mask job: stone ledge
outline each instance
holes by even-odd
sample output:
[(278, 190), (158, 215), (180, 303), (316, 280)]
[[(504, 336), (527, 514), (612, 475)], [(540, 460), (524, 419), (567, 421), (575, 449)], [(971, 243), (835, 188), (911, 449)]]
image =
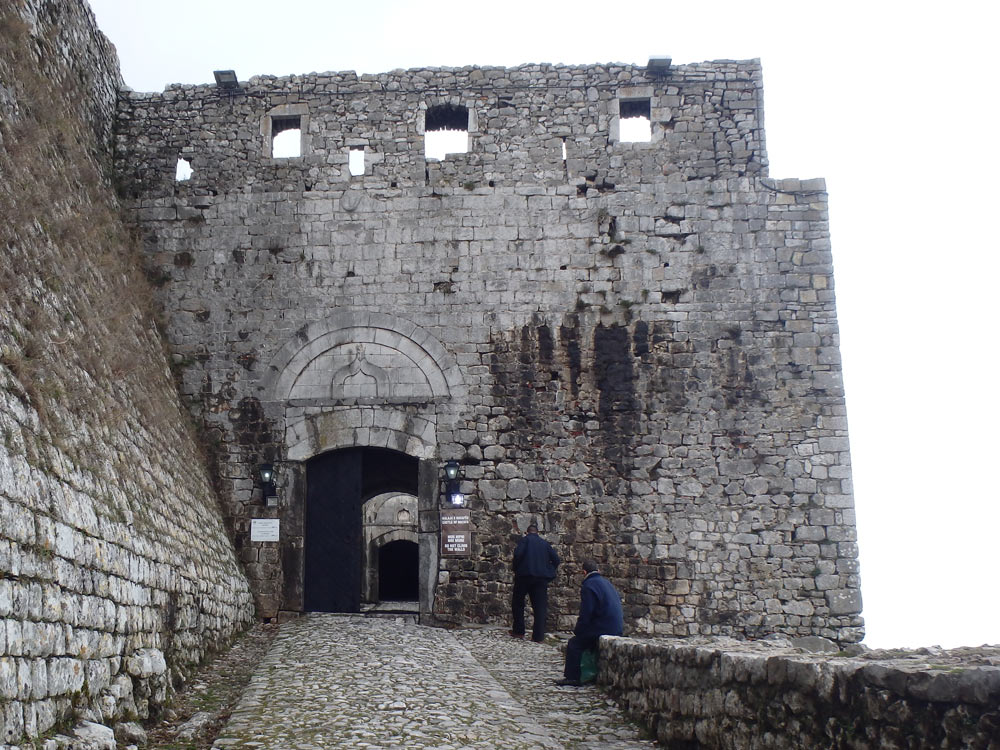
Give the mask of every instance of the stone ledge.
[(781, 637), (756, 641), (725, 639), (642, 640), (604, 637), (601, 643), (601, 671), (599, 680), (628, 712), (647, 723), (663, 743), (697, 740), (703, 748), (742, 746), (734, 738), (749, 742), (769, 733), (777, 738), (769, 747), (819, 748), (862, 735), (871, 746), (942, 747), (985, 747), (1000, 729), (1000, 645), (946, 650), (935, 647), (912, 650), (871, 650), (852, 646), (852, 653), (816, 653), (816, 643), (797, 649), (792, 641)]

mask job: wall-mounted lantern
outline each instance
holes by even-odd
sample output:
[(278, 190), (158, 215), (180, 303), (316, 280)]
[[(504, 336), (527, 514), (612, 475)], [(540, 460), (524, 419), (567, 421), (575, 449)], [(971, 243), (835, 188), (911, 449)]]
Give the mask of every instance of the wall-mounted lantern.
[(447, 503), (454, 507), (463, 507), (466, 503), (466, 499), (464, 494), (460, 490), (459, 478), (460, 472), (460, 466), (457, 461), (452, 460), (445, 463), (444, 470), (446, 479), (445, 486), (445, 495)]
[(258, 466), (258, 475), (260, 480), (265, 507), (276, 507), (278, 504), (278, 499), (275, 481), (276, 477), (276, 472), (273, 464), (267, 463), (263, 463)]

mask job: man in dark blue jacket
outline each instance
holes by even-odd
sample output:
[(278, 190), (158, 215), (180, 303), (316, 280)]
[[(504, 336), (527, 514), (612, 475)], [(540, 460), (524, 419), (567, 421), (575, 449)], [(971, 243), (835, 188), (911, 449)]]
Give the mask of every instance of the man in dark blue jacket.
[(620, 595), (612, 584), (599, 574), (597, 562), (588, 560), (583, 563), (585, 577), (581, 586), (581, 599), (579, 615), (574, 631), (574, 635), (567, 644), (563, 680), (556, 681), (558, 685), (581, 686), (581, 658), (584, 651), (595, 648), (601, 635), (612, 635), (621, 636), (623, 632), (623, 613)]
[(537, 526), (533, 524), (528, 526), (526, 535), (521, 539), (515, 549), (513, 557), (514, 583), (512, 603), (513, 625), (511, 634), (516, 637), (523, 637), (525, 633), (525, 620), (524, 613), (526, 596), (530, 599), (533, 615), (532, 640), (538, 642), (544, 641), (548, 604), (547, 587), (556, 574), (556, 569), (560, 562), (558, 555), (549, 543), (538, 535)]

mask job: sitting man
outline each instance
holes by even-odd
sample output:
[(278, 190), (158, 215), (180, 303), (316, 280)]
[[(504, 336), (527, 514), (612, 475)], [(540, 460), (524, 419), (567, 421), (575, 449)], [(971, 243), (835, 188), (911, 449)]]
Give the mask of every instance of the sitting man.
[(581, 586), (581, 599), (579, 615), (574, 631), (574, 635), (567, 644), (563, 679), (556, 682), (557, 685), (574, 686), (581, 686), (581, 659), (583, 652), (596, 647), (601, 635), (614, 635), (619, 636), (623, 634), (623, 613), (620, 595), (612, 584), (599, 574), (597, 562), (588, 560), (583, 563), (584, 579)]

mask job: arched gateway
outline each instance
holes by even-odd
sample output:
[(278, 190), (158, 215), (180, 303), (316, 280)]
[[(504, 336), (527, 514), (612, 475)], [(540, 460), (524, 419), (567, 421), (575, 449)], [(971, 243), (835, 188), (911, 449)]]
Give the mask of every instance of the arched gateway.
[[(383, 313), (340, 313), (301, 329), (271, 360), (261, 405), (271, 422), (284, 426), (280, 465), (287, 481), (284, 500), (282, 546), (283, 577), (282, 610), (357, 612), (364, 602), (378, 601), (380, 563), (396, 566), (404, 554), (417, 574), (403, 583), (395, 579), (381, 584), (392, 588), (392, 596), (418, 599), (421, 613), (431, 612), (438, 564), (437, 512), (438, 429), (452, 423), (457, 400), (464, 398), (464, 385), (453, 356), (432, 336), (410, 322)], [(409, 519), (393, 534), (382, 534), (381, 543), (408, 542), (386, 552), (366, 538), (363, 511), (366, 502), (388, 493), (404, 494), (416, 500)]]
[[(304, 608), (309, 611), (357, 612), (361, 607), (365, 580), (366, 556), (362, 510), (367, 500), (388, 492), (417, 494), (418, 460), (400, 452), (379, 448), (346, 448), (320, 455), (307, 462), (306, 475), (307, 490), (305, 535)], [(414, 584), (412, 594), (417, 599), (418, 591)]]

